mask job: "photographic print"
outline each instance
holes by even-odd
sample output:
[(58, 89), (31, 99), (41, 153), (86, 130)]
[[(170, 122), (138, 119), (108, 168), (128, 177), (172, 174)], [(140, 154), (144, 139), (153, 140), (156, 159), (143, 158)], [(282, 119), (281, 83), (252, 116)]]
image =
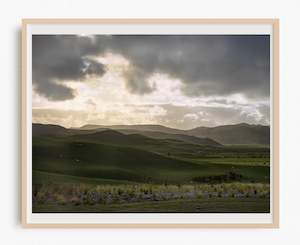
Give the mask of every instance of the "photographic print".
[(26, 215), (26, 223), (39, 224), (148, 224), (246, 224), (275, 225), (277, 174), (274, 167), (276, 157), (274, 140), (276, 108), (274, 108), (274, 80), (276, 73), (274, 65), (274, 22), (268, 22), (239, 25), (223, 25), (199, 21), (197, 25), (187, 24), (176, 28), (176, 24), (169, 22), (164, 25), (149, 21), (136, 26), (134, 21), (126, 23), (102, 23), (96, 21), (79, 26), (75, 23), (44, 22), (28, 23), (23, 44), (26, 50), (23, 84), (27, 100), (23, 104), (23, 116), (25, 120), (26, 142), (22, 144), (26, 163), (23, 169)]

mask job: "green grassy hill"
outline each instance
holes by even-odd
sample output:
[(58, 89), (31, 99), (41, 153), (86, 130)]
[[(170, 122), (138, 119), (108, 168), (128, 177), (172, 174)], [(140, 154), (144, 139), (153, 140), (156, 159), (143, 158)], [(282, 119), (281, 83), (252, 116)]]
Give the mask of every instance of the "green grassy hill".
[(131, 134), (137, 130), (132, 130), (127, 135), (114, 130), (100, 129), (100, 131), (93, 129), (86, 130), (68, 129), (54, 125), (33, 124), (33, 165), (35, 182), (41, 182), (43, 178), (54, 182), (66, 180), (71, 182), (98, 183), (126, 182), (183, 183), (188, 183), (200, 177), (225, 175), (232, 172), (242, 175), (241, 181), (269, 182), (269, 148), (253, 146), (213, 146), (188, 143), (180, 138), (195, 140), (193, 136), (176, 135), (171, 139), (164, 139), (172, 134), (153, 131), (146, 131), (148, 136), (137, 134)]
[(191, 181), (196, 177), (221, 175), (233, 171), (243, 176), (243, 180), (248, 181), (269, 182), (269, 166), (252, 166), (221, 164), (212, 164), (209, 162), (201, 161), (196, 163), (191, 161), (178, 159), (161, 155), (140, 149), (129, 147), (88, 142), (84, 141), (75, 141), (70, 138), (61, 138), (33, 137), (33, 170), (44, 172), (89, 178), (116, 180), (139, 182), (170, 183), (187, 183)]
[[(201, 139), (193, 136), (154, 131), (143, 131), (135, 129), (117, 129), (89, 128), (84, 130), (68, 129), (54, 125), (33, 124), (32, 161), (33, 212), (162, 212), (269, 212), (270, 154), (270, 147), (254, 145), (216, 145), (212, 139)], [(153, 129), (158, 128), (147, 125)], [(212, 145), (203, 144), (208, 142)]]
[(114, 130), (104, 130), (94, 133), (90, 133), (83, 135), (74, 135), (70, 137), (70, 140), (77, 141), (81, 141), (93, 143), (101, 143), (115, 145), (124, 146), (128, 146), (143, 149), (148, 151), (157, 153), (169, 156), (184, 156), (190, 158), (194, 158), (204, 151), (214, 151), (216, 148), (216, 146), (202, 145), (187, 143), (184, 141), (176, 139), (156, 139), (148, 137), (138, 134), (130, 134), (126, 135)]
[(113, 130), (106, 129), (99, 132), (92, 133), (83, 135), (76, 135), (72, 136), (73, 141), (74, 140), (80, 140), (93, 142), (100, 143), (107, 143), (121, 145), (162, 145), (164, 141), (160, 141), (138, 134), (125, 135), (117, 131)]
[(91, 143), (83, 142), (75, 142), (66, 140), (58, 139), (57, 140), (44, 138), (33, 139), (33, 169), (37, 170), (76, 176), (122, 180), (137, 181), (141, 182), (153, 180), (162, 182), (167, 181), (174, 181), (181, 176), (181, 181), (188, 180), (189, 173), (201, 169), (201, 167), (191, 163), (169, 158), (149, 152), (133, 148)]
[(156, 139), (172, 139), (186, 142), (187, 143), (200, 145), (215, 146), (222, 146), (221, 144), (209, 138), (204, 138), (196, 137), (191, 135), (179, 134), (166, 133), (157, 131), (143, 131), (139, 130), (123, 129), (124, 130), (120, 129), (116, 130), (118, 131), (125, 134), (137, 134), (144, 135), (144, 136)]

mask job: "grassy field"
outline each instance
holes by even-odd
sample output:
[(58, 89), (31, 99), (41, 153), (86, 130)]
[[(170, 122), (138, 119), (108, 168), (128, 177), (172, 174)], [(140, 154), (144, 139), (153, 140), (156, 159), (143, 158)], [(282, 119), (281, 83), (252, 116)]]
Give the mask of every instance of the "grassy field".
[(131, 184), (135, 183), (134, 182), (126, 181), (120, 181), (113, 179), (90, 178), (86, 177), (81, 177), (69, 175), (61, 174), (46, 172), (35, 170), (33, 170), (33, 174), (32, 178), (35, 185), (46, 185), (55, 183), (56, 184), (78, 184), (99, 185), (104, 185), (102, 184), (109, 185)]
[(235, 165), (254, 166), (269, 166), (270, 164), (270, 159), (266, 157), (259, 158), (247, 157), (215, 157), (207, 158), (203, 157), (205, 158), (195, 159), (188, 159), (188, 161), (201, 164), (209, 163), (214, 164), (224, 164)]
[[(264, 182), (265, 183), (269, 182), (269, 166), (242, 164), (244, 160), (240, 158), (240, 163), (236, 159), (231, 163), (223, 158), (216, 159), (198, 158), (200, 159), (181, 158), (181, 159), (135, 148), (85, 142), (75, 142), (66, 140), (58, 139), (38, 138), (33, 140), (33, 169), (39, 171), (88, 178), (112, 179), (119, 181), (166, 183), (186, 183), (192, 181), (195, 177), (220, 175), (232, 172), (242, 175), (242, 181)], [(248, 162), (250, 158), (246, 158)]]
[(187, 213), (252, 213), (250, 212), (268, 213), (270, 208), (269, 198), (241, 198), (237, 199), (233, 198), (213, 198), (209, 199), (183, 200), (159, 201), (161, 202), (151, 201), (140, 203), (133, 203), (115, 204), (107, 205), (103, 204), (93, 205), (80, 205), (76, 206), (72, 205), (59, 205), (55, 204), (45, 205), (35, 205), (33, 208), (33, 212), (41, 213), (46, 212), (71, 212), (92, 212), (103, 213), (107, 212), (124, 213), (147, 212), (156, 213), (154, 212), (173, 213), (179, 213), (177, 212)]
[(113, 132), (105, 132), (105, 134), (86, 135), (42, 136), (33, 136), (33, 147), (32, 151), (33, 163), (33, 212), (40, 212), (269, 212), (270, 194), (270, 166), (269, 150), (268, 146), (244, 145), (197, 145), (175, 139), (152, 139), (139, 135), (124, 135)]

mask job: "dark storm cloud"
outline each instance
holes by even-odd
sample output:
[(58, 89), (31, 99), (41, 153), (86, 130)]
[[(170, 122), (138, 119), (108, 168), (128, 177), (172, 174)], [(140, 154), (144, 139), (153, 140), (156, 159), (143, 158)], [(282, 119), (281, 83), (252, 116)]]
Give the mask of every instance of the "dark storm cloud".
[[(126, 57), (137, 69), (145, 78), (156, 72), (166, 73), (175, 78), (180, 78), (185, 85), (183, 89), (184, 93), (189, 96), (210, 95), (225, 95), (235, 93), (242, 93), (250, 97), (261, 97), (268, 96), (269, 92), (270, 68), (270, 55), (269, 36), (209, 36), (205, 36), (113, 36), (110, 44), (112, 49)], [(138, 82), (135, 81), (130, 84), (134, 90), (139, 83), (146, 83), (146, 79), (139, 78)], [(145, 88), (149, 90), (147, 86)]]
[(147, 79), (156, 72), (167, 74), (172, 77), (181, 79), (183, 83), (183, 91), (187, 96), (212, 95), (227, 95), (235, 93), (241, 93), (249, 97), (256, 97), (265, 98), (269, 96), (270, 65), (270, 55), (269, 36), (242, 35), (232, 36), (213, 36), (209, 35), (193, 36), (142, 36), (129, 35), (125, 36), (99, 36), (89, 37), (67, 36), (33, 36), (33, 79), (37, 92), (53, 100), (73, 98), (74, 94), (72, 90), (62, 84), (56, 84), (62, 80), (79, 80), (88, 75), (102, 75), (105, 71), (105, 67), (101, 64), (86, 57), (90, 55), (103, 54), (108, 51), (113, 53), (120, 54), (130, 61), (131, 67), (124, 75), (129, 92), (140, 94), (150, 93), (155, 89), (155, 85), (149, 85)]
[(144, 94), (150, 93), (156, 89), (156, 88), (155, 84), (151, 85), (147, 82), (147, 80), (149, 77), (151, 73), (148, 72), (143, 69), (138, 68), (133, 66), (127, 71), (124, 74), (126, 81), (126, 86), (127, 88), (131, 93)]
[(77, 81), (83, 79), (88, 76), (104, 74), (105, 70), (104, 65), (88, 57), (90, 55), (94, 55), (100, 52), (102, 47), (99, 43), (88, 37), (68, 36), (43, 36), (39, 35), (32, 38), (33, 52), (32, 51), (33, 81), (34, 87), (37, 92), (51, 100), (64, 100), (74, 98), (74, 91), (70, 88), (64, 85), (61, 81), (68, 80)]

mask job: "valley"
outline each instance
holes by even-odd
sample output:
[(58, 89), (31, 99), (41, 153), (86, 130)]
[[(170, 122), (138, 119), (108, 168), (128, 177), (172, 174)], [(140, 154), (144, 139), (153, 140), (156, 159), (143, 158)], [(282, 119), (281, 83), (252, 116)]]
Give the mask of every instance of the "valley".
[[(67, 129), (57, 125), (33, 124), (32, 154), (33, 158), (33, 178), (34, 196), (33, 209), (42, 213), (43, 206), (47, 206), (47, 210), (71, 212), (80, 208), (88, 212), (91, 205), (94, 211), (98, 206), (98, 212), (116, 210), (107, 205), (128, 209), (128, 213), (147, 209), (147, 212), (157, 212), (161, 210), (168, 212), (165, 208), (155, 208), (160, 205), (148, 206), (152, 202), (162, 203), (167, 202), (179, 203), (183, 198), (194, 202), (199, 201), (200, 208), (186, 209), (192, 212), (210, 212), (210, 209), (202, 207), (201, 203), (206, 205), (214, 198), (218, 203), (223, 201), (229, 212), (233, 201), (241, 202), (240, 198), (249, 199), (250, 203), (255, 199), (258, 203), (268, 203), (269, 195), (270, 171), (270, 150), (266, 139), (270, 136), (265, 131), (266, 126), (236, 125), (240, 138), (245, 138), (245, 142), (236, 141), (235, 136), (231, 137), (222, 132), (223, 143), (217, 142), (216, 137), (210, 138), (205, 133), (203, 137), (191, 135), (191, 130), (186, 132), (157, 125), (114, 126), (108, 127), (91, 125), (75, 129)], [(83, 200), (91, 190), (98, 190), (93, 194), (106, 197), (89, 203)], [(172, 204), (169, 212), (180, 212), (180, 206)], [(247, 135), (251, 130), (257, 133), (257, 137), (252, 136), (250, 145)], [(224, 206), (217, 205), (216, 212), (224, 212)], [(78, 202), (73, 202), (68, 192), (75, 193), (72, 197), (76, 196)], [(211, 188), (208, 196), (204, 190), (207, 186)], [(133, 198), (129, 199), (121, 197), (125, 193)], [(116, 189), (120, 190), (121, 194), (116, 194)], [(269, 210), (268, 205), (261, 210)], [(230, 139), (230, 144), (223, 144)], [(229, 134), (233, 130), (231, 124)], [(143, 195), (151, 195), (144, 199)], [(111, 198), (115, 201), (106, 202)], [(142, 208), (143, 202), (147, 208)], [(241, 207), (241, 213), (246, 207)], [(102, 194), (101, 188), (106, 189)], [(126, 202), (132, 203), (127, 207)]]

